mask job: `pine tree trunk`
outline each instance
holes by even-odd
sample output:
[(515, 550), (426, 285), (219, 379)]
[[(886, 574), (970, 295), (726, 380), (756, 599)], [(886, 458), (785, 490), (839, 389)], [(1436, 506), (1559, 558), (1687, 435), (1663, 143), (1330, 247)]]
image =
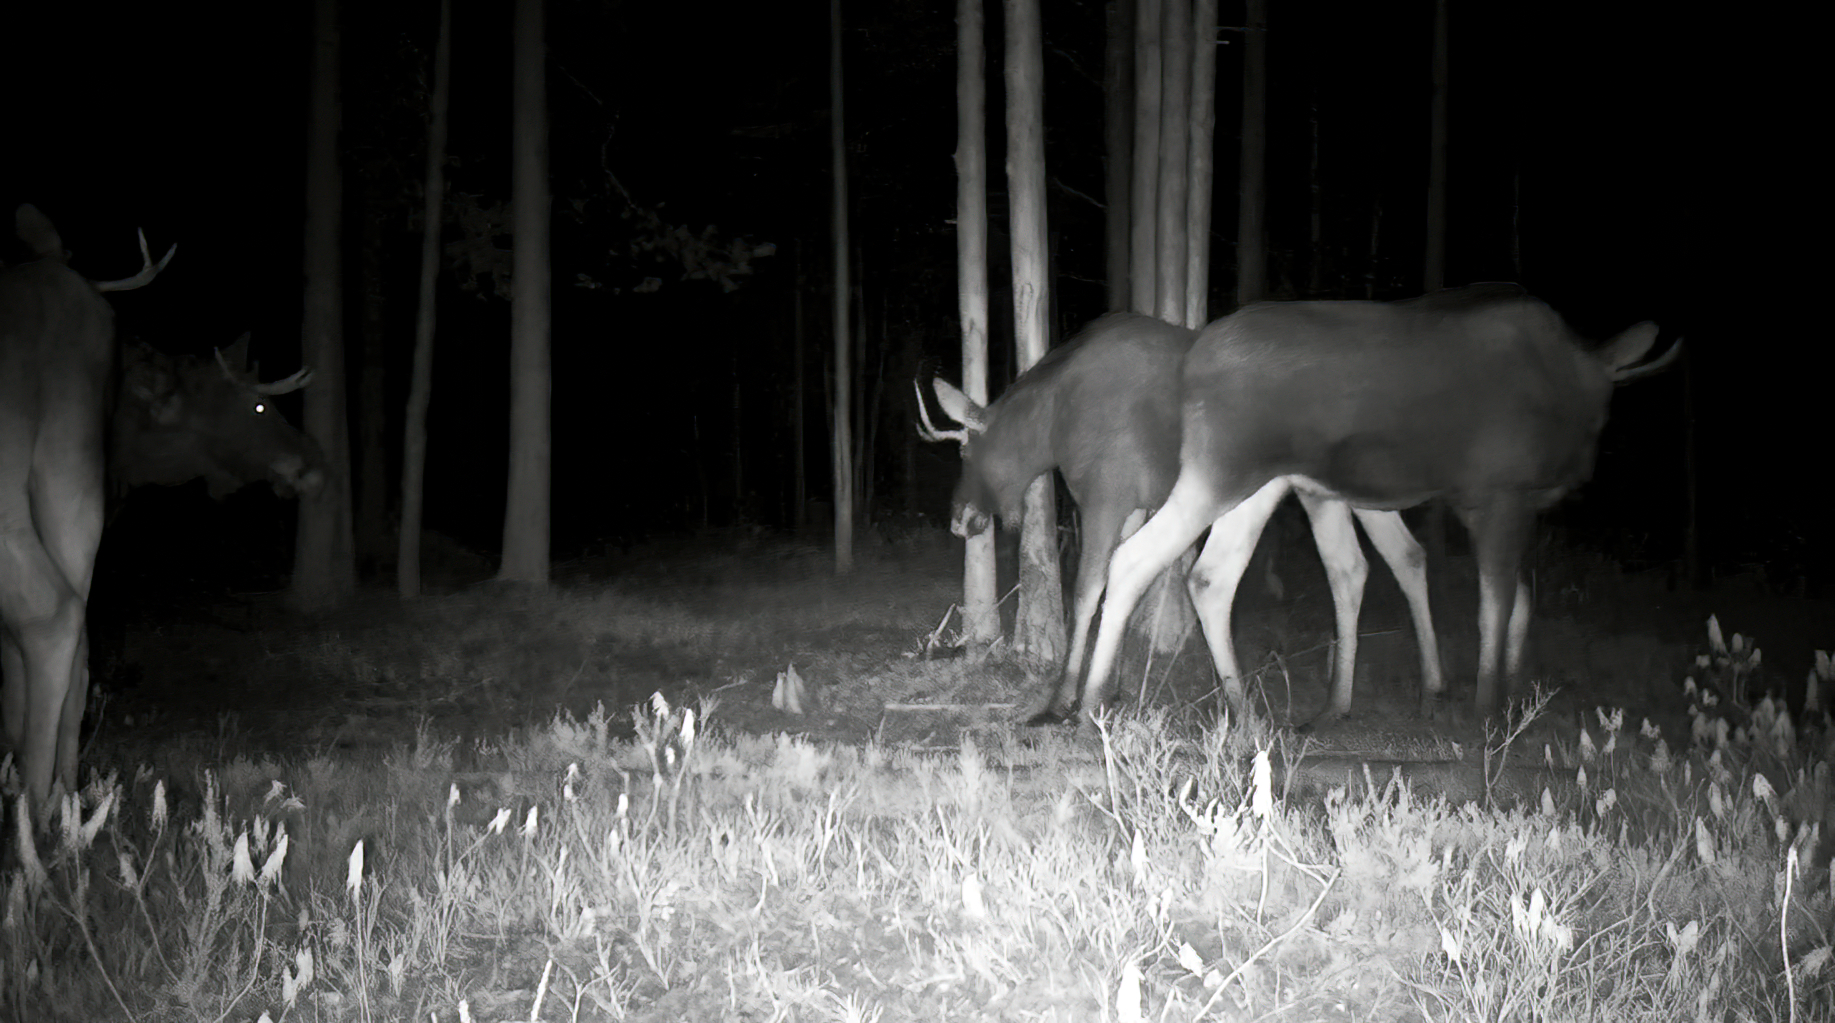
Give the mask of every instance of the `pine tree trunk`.
[[(958, 74), (957, 78), (958, 142), (955, 158), (958, 177), (957, 205), (958, 298), (961, 333), (962, 391), (980, 407), (988, 404), (988, 367), (989, 289), (987, 272), (986, 135), (986, 99), (984, 21), (980, 0), (958, 0)], [(993, 526), (965, 539), (963, 622), (966, 643), (973, 649), (984, 649), (1000, 636), (1000, 624), (995, 601), (997, 585)]]
[[(1023, 372), (1044, 357), (1048, 340), (1049, 291), (1042, 114), (1043, 68), (1038, 0), (1005, 0), (1007, 129), (1015, 343), (1018, 370)], [(1065, 647), (1063, 597), (1059, 559), (1054, 479), (1048, 474), (1034, 481), (1026, 491), (1021, 539), (1020, 594), (1014, 646), (1039, 665), (1055, 668), (1063, 662)]]
[(550, 204), (547, 180), (547, 130), (545, 104), (544, 0), (517, 0), (513, 39), (512, 230), (514, 235), (510, 359), (510, 463), (500, 580), (546, 586), (549, 571), (551, 474), (550, 394), (551, 387), (549, 225)]
[(447, 138), (451, 72), (451, 0), (441, 0), (439, 37), (435, 57), (425, 175), (422, 248), (414, 352), (409, 394), (405, 413), (401, 525), (398, 540), (397, 577), (399, 595), (408, 599), (421, 594), (420, 538), (421, 534), (433, 348), (436, 320), (436, 285), (439, 269), (444, 183), (443, 169)]
[(327, 462), (327, 482), (315, 495), (302, 499), (299, 511), (292, 599), (299, 607), (316, 608), (336, 603), (354, 592), (356, 581), (351, 515), (350, 470), (342, 333), (342, 288), (339, 234), (342, 212), (342, 188), (338, 144), (341, 117), (339, 91), (340, 41), (336, 0), (316, 0), (309, 100), (306, 185), (305, 268), (306, 284), (302, 336), (302, 361), (315, 369), (315, 383), (304, 390), (304, 430), (319, 443)]

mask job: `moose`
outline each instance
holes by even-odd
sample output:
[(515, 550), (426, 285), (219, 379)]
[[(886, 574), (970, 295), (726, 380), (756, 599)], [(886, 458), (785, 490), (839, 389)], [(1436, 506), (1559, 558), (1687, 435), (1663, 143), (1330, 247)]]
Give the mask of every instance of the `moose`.
[(282, 489), (312, 494), (324, 480), (324, 460), (311, 440), (280, 420), (269, 399), (310, 381), (306, 370), (274, 384), (262, 384), (241, 370), (247, 339), (211, 360), (170, 358), (137, 346), (118, 352), (111, 308), (102, 294), (145, 286), (168, 264), (177, 246), (155, 265), (142, 240), (143, 269), (121, 281), (90, 281), (69, 267), (57, 230), (38, 209), (26, 204), (16, 210), (16, 232), (37, 258), (0, 270), (0, 658), (6, 732), (19, 757), (28, 795), (42, 814), (55, 781), (74, 787), (79, 733), (88, 686), (87, 604), (112, 474), (116, 494), (141, 483), (177, 484), (202, 475), (216, 495), (265, 477)]
[[(940, 406), (961, 428), (943, 432), (932, 423), (919, 390), (920, 432), (928, 441), (958, 441), (962, 451), (962, 474), (953, 499), (952, 531), (963, 537), (985, 530), (990, 513), (1017, 522), (1023, 493), (1034, 478), (1058, 468), (1083, 515), (1083, 543), (1076, 575), (1071, 649), (1053, 700), (1030, 721), (1036, 725), (1075, 716), (1064, 690), (1074, 699), (1091, 626), (1102, 600), (1107, 568), (1118, 543), (1166, 499), (1178, 474), (1180, 443), (1178, 388), (1180, 368), (1198, 333), (1139, 313), (1113, 313), (1098, 319), (1016, 379), (999, 399), (984, 409), (940, 377), (932, 380)], [(1301, 493), (1333, 592), (1337, 632), (1332, 712), (1348, 714), (1357, 643), (1357, 624), (1368, 567), (1352, 523), (1353, 511), (1400, 583), (1418, 636), (1425, 684), (1440, 689), (1440, 660), (1428, 602), (1424, 553), (1395, 510), (1357, 508), (1325, 495)], [(1234, 665), (1233, 651), (1220, 655)]]
[[(1177, 480), (1163, 505), (1110, 559), (1103, 610), (1079, 701), (1086, 715), (1101, 705), (1129, 614), (1150, 580), (1210, 528), (1210, 535), (1189, 577), (1193, 600), (1232, 710), (1248, 711), (1229, 636), (1234, 590), (1270, 512), (1290, 490), (1312, 500), (1346, 503), (1360, 512), (1395, 512), (1435, 498), (1446, 499), (1472, 535), (1481, 578), (1476, 708), (1482, 717), (1496, 713), (1499, 676), (1513, 690), (1520, 670), (1531, 602), (1517, 565), (1535, 514), (1590, 478), (1613, 387), (1667, 367), (1680, 349), (1640, 366), (1659, 333), (1654, 323), (1639, 323), (1598, 349), (1588, 349), (1554, 310), (1513, 285), (1476, 285), (1398, 303), (1312, 301), (1254, 304), (1207, 326), (1185, 357), (1181, 379), (1181, 453)], [(1063, 717), (1076, 713), (1080, 693), (1068, 677), (1049, 710)], [(1425, 673), (1422, 697), (1424, 710), (1443, 697), (1442, 680)], [(1335, 679), (1334, 702), (1349, 706), (1349, 675)]]

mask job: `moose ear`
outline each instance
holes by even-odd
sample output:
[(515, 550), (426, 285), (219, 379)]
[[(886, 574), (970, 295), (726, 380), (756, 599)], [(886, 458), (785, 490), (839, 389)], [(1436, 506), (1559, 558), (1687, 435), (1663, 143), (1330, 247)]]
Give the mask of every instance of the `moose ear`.
[(946, 414), (973, 433), (983, 432), (986, 428), (985, 409), (970, 399), (964, 392), (937, 376), (933, 381), (933, 388), (940, 406)]
[(30, 203), (17, 207), (15, 218), (17, 235), (34, 254), (38, 258), (48, 258), (61, 263), (66, 261), (66, 255), (61, 243), (61, 238), (49, 218)]
[(1604, 365), (1608, 373), (1615, 375), (1636, 363), (1646, 355), (1658, 336), (1659, 328), (1655, 323), (1646, 321), (1628, 329), (1610, 341), (1596, 352), (1596, 356)]
[(245, 370), (248, 365), (247, 357), (251, 339), (251, 332), (245, 332), (234, 343), (220, 350), (221, 359), (236, 370)]

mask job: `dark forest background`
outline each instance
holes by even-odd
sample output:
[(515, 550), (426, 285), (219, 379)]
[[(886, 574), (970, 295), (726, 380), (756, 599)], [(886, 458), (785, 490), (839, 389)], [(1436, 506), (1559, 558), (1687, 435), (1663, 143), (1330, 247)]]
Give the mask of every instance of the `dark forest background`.
[[(1810, 585), (1830, 575), (1823, 487), (1827, 327), (1808, 322), (1826, 203), (1811, 182), (1809, 76), (1788, 23), (1686, 20), (1680, 11), (1639, 4), (1453, 5), (1449, 283), (1519, 279), (1596, 339), (1648, 318), (1689, 339), (1690, 367), (1619, 393), (1594, 482), (1557, 517), (1574, 539), (1632, 564), (1679, 559), (1687, 506), (1687, 394), (1692, 391), (1704, 557), (1718, 572), (1758, 564)], [(548, 18), (554, 301), (555, 557), (699, 525), (791, 525), (793, 352), (802, 307), (807, 477), (812, 498), (827, 492), (828, 210), (826, 4), (553, 3)], [(192, 14), (142, 7), (13, 11), (4, 79), (9, 117), (0, 141), (0, 202), (35, 202), (56, 220), (80, 270), (99, 278), (132, 272), (134, 227), (181, 253), (155, 286), (115, 298), (123, 331), (174, 351), (204, 351), (249, 330), (270, 377), (298, 365), (307, 11), (279, 6)], [(945, 512), (956, 452), (915, 440), (910, 379), (935, 372), (956, 378), (953, 7), (939, 3), (844, 3), (851, 201), (863, 353), (855, 383), (870, 474), (859, 503), (867, 521)], [(1275, 3), (1270, 22), (1269, 244), (1275, 297), (1408, 297), (1421, 289), (1432, 5)], [(428, 480), (427, 526), (481, 551), (499, 543), (505, 484), (508, 308), (487, 269), (512, 240), (490, 225), (509, 195), (509, 5), (455, 2), (453, 130)], [(355, 416), (384, 416), (389, 508), (393, 508), (412, 325), (424, 122), (436, 4), (343, 6), (346, 338)], [(1053, 2), (1044, 11), (1054, 321), (1060, 339), (1102, 311), (1102, 3)], [(1217, 188), (1211, 310), (1229, 311), (1241, 46), (1224, 30), (1218, 60)], [(996, 389), (1012, 375), (999, 130), (990, 157)], [(759, 252), (732, 288), (686, 275), (681, 253), (640, 247), (677, 228), (724, 251)], [(361, 408), (355, 383), (366, 365), (385, 374), (383, 406)], [(1000, 123), (998, 56), (989, 63), (990, 123)], [(1309, 239), (1314, 184), (1323, 210), (1323, 245)], [(988, 11), (991, 55), (1000, 53), (998, 6)], [(202, 502), (201, 490), (146, 500)]]

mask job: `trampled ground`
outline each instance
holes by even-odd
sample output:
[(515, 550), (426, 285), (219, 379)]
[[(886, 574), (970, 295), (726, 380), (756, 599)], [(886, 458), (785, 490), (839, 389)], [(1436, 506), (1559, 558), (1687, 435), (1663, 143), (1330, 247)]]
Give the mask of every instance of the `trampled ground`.
[[(1013, 665), (923, 659), (923, 647), (959, 594), (960, 543), (939, 532), (886, 541), (870, 531), (861, 537), (859, 573), (836, 580), (825, 540), (734, 529), (654, 541), (557, 566), (554, 593), (536, 596), (486, 582), (491, 564), (446, 546), (424, 600), (404, 605), (389, 593), (367, 593), (349, 608), (306, 620), (289, 613), (275, 591), (231, 593), (233, 583), (140, 574), (113, 643), (103, 638), (106, 705), (92, 757), (120, 748), (130, 764), (178, 744), (253, 754), (384, 747), (404, 739), (422, 720), (459, 739), (488, 738), (548, 720), (557, 709), (626, 708), (660, 691), (677, 703), (717, 693), (727, 727), (853, 742), (869, 737), (950, 746), (964, 726), (1022, 716), (1044, 699)], [(1530, 636), (1530, 677), (1558, 690), (1549, 728), (1602, 704), (1655, 720), (1673, 735), (1687, 732), (1679, 684), (1705, 643), (1707, 616), (1760, 641), (1767, 682), (1799, 702), (1814, 650), (1835, 647), (1835, 602), (1774, 595), (1743, 579), (1702, 593), (1669, 586), (1666, 575), (1629, 576), (1598, 559), (1542, 553), (1537, 557), (1537, 610)], [(1400, 595), (1380, 561), (1373, 565), (1363, 613), (1354, 718), (1318, 728), (1324, 742), (1373, 753), (1448, 737), (1471, 744), (1481, 735), (1469, 717), (1477, 593), (1470, 559), (1454, 557), (1429, 576), (1453, 704), (1448, 719), (1426, 723), (1415, 713), (1419, 657)], [(1236, 632), (1243, 663), (1260, 670), (1262, 696), (1276, 721), (1309, 722), (1324, 705), (1331, 636), (1331, 603), (1316, 556), (1305, 549), (1281, 555), (1282, 598), (1273, 597), (1254, 568), (1236, 607)], [(1176, 658), (1149, 661), (1143, 641), (1132, 640), (1119, 677), (1126, 700), (1216, 713), (1207, 653), (1195, 631)], [(816, 689), (817, 707), (799, 718), (771, 708), (775, 678), (791, 664)], [(268, 581), (252, 570), (242, 584)]]

